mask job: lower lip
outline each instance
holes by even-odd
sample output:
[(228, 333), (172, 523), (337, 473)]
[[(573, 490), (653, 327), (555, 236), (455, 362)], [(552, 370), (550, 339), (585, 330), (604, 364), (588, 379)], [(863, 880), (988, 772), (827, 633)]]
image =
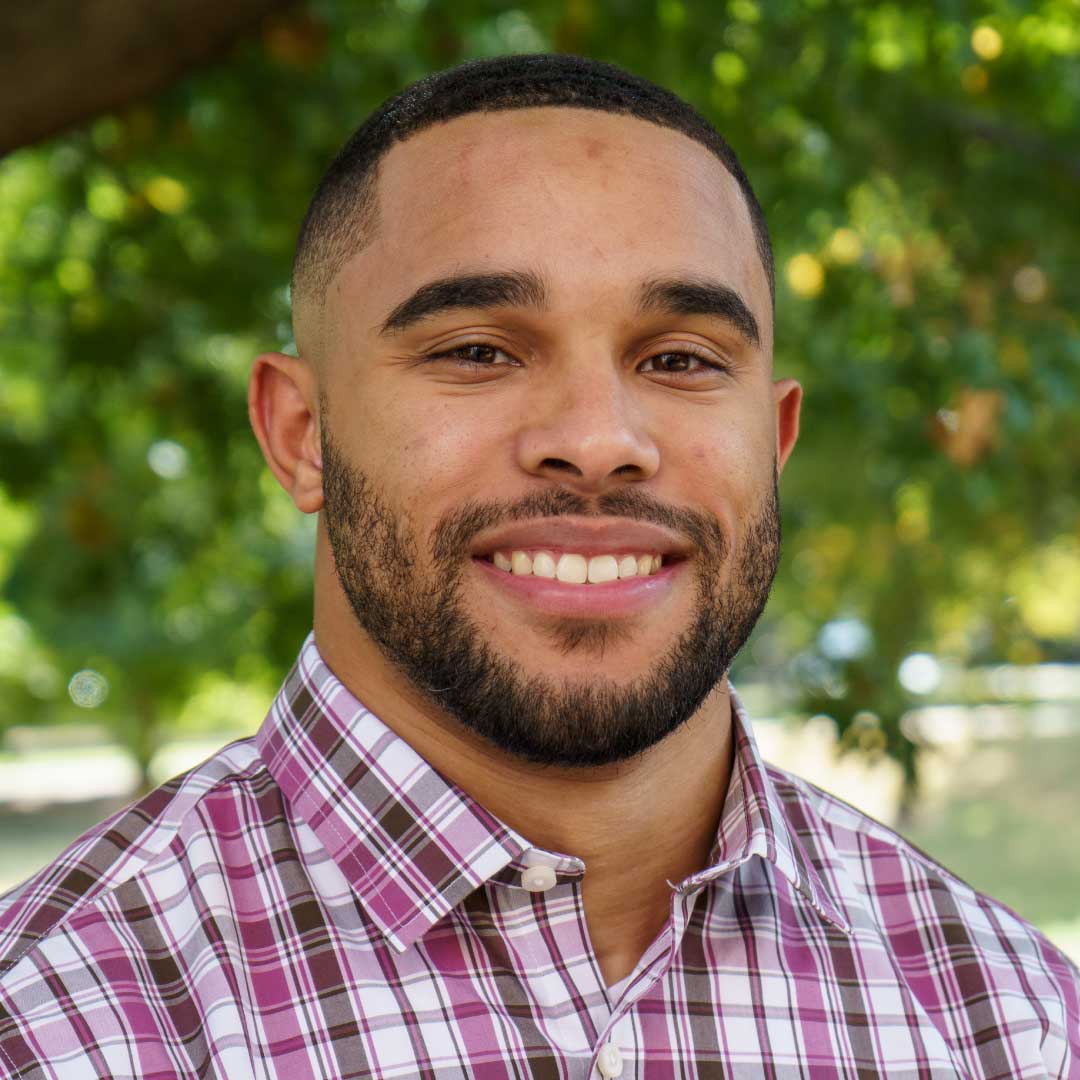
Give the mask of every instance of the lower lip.
[(472, 563), (498, 587), (510, 595), (545, 613), (571, 617), (597, 617), (630, 615), (644, 610), (669, 596), (676, 580), (683, 570), (684, 561), (663, 565), (659, 571), (646, 577), (636, 577), (595, 584), (569, 584), (532, 575), (515, 575), (497, 568), (486, 560), (474, 558)]

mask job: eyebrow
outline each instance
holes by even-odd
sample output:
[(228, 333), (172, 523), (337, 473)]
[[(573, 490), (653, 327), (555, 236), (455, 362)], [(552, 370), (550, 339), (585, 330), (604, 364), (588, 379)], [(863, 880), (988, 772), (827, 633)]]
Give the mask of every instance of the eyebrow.
[(641, 311), (666, 313), (678, 315), (703, 315), (729, 322), (751, 345), (760, 346), (760, 334), (757, 322), (749, 307), (736, 290), (720, 281), (701, 277), (656, 279), (646, 282), (641, 291), (639, 305)]
[(448, 277), (425, 284), (392, 310), (380, 327), (379, 334), (399, 333), (423, 319), (457, 309), (482, 309), (506, 306), (544, 308), (547, 302), (547, 290), (543, 280), (536, 274), (525, 270), (507, 272), (468, 274)]
[[(532, 271), (506, 271), (502, 272), (453, 275), (424, 284), (393, 309), (378, 328), (381, 335), (400, 333), (424, 319), (456, 309), (487, 309), (499, 307), (531, 307), (542, 310), (547, 304), (548, 290), (542, 277)], [(736, 290), (722, 282), (710, 278), (694, 276), (651, 280), (644, 283), (639, 294), (639, 311), (682, 315), (702, 315), (720, 319), (730, 324), (752, 345), (760, 345), (760, 334), (757, 322), (749, 307)]]

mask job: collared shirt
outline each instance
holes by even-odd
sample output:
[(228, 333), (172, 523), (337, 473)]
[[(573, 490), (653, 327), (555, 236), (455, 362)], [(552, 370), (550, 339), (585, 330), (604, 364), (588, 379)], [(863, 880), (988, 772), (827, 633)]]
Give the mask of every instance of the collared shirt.
[(616, 993), (606, 988), (587, 934), (581, 887), (585, 866), (574, 856), (537, 849), (437, 773), (354, 697), (325, 665), (310, 635), (256, 737), (236, 743), (94, 828), (43, 871), (0, 900), (0, 1075), (5, 1077), (284, 1080), (381, 1078), (832, 1077), (1080, 1077), (1080, 972), (1043, 937), (1003, 906), (975, 892), (881, 824), (759, 758), (747, 718), (733, 694), (734, 768), (710, 865), (672, 887), (669, 921)]

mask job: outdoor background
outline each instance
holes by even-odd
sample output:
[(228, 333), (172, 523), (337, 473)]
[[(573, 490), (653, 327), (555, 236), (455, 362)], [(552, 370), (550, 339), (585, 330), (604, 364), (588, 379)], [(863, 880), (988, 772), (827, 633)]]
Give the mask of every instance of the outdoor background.
[(368, 110), (412, 79), (467, 58), (508, 52), (569, 51), (613, 61), (677, 91), (711, 118), (739, 153), (765, 207), (778, 258), (776, 371), (802, 379), (806, 392), (803, 433), (782, 485), (786, 547), (774, 597), (733, 678), (751, 704), (767, 753), (893, 824), (971, 883), (1006, 901), (1080, 958), (1080, 198), (1080, 0), (866, 3), (825, 0), (565, 0), (518, 7), (472, 0), (329, 2), (162, 0), (151, 20), (142, 3), (46, 0), (0, 22), (0, 292), (0, 889), (22, 878), (114, 807), (256, 726), (310, 626), (312, 526), (275, 486), (248, 428), (244, 392), (251, 358), (264, 348), (291, 348), (287, 279), (296, 231), (319, 174)]

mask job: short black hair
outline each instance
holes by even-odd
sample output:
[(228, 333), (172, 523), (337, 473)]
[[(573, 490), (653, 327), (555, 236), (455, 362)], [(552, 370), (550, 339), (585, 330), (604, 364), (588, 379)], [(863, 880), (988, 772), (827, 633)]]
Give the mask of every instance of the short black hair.
[(774, 298), (775, 290), (772, 248), (764, 213), (734, 151), (702, 115), (672, 92), (610, 64), (578, 56), (558, 54), (522, 54), (470, 61), (420, 79), (381, 105), (351, 136), (320, 180), (301, 227), (293, 267), (292, 296), (322, 295), (342, 265), (365, 244), (377, 211), (376, 183), (378, 161), (395, 145), (432, 126), (471, 113), (549, 106), (591, 109), (636, 117), (687, 135), (713, 152), (736, 180), (747, 202), (758, 251)]

